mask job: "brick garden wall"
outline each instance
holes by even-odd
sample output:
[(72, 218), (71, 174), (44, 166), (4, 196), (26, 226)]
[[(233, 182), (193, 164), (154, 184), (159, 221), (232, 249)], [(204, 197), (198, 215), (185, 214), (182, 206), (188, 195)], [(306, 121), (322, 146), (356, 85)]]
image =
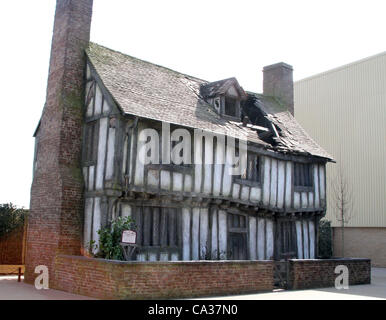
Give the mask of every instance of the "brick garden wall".
[(50, 283), (51, 288), (102, 299), (150, 299), (185, 298), (205, 296), (248, 293), (249, 292), (268, 291), (273, 289), (273, 263), (269, 261), (200, 261), (178, 262), (127, 262), (111, 261), (100, 259), (93, 259), (84, 257), (60, 255), (56, 257), (55, 265), (54, 278)]
[(20, 265), (24, 264), (24, 230), (24, 226), (13, 231), (9, 234), (0, 238), (0, 265)]
[(289, 261), (289, 281), (290, 289), (306, 289), (328, 287), (334, 287), (336, 277), (340, 274), (335, 274), (334, 269), (339, 265), (344, 265), (348, 267), (349, 273), (349, 285), (368, 284), (371, 282), (371, 263), (370, 259), (354, 259), (346, 258), (344, 259), (325, 259), (299, 260), (295, 259)]

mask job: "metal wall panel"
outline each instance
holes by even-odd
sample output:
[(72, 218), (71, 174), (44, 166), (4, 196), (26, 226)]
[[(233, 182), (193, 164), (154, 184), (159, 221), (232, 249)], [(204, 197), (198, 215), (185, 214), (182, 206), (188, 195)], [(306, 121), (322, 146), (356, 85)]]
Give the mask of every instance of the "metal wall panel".
[(310, 135), (337, 160), (337, 164), (328, 164), (327, 168), (328, 208), (327, 215), (333, 222), (333, 226), (338, 226), (332, 205), (331, 184), (337, 174), (340, 163), (349, 185), (352, 189), (354, 214), (348, 226), (357, 227), (386, 227), (386, 114), (386, 52), (299, 81), (294, 83), (295, 117)]

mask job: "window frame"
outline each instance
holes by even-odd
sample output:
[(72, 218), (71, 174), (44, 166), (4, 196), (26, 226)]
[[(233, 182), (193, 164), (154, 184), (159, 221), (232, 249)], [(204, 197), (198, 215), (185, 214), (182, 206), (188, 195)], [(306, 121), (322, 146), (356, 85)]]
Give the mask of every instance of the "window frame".
[[(262, 184), (262, 158), (259, 154), (247, 152), (247, 166), (245, 174), (235, 177), (235, 182), (238, 183), (252, 187), (260, 187)], [(249, 165), (252, 160), (253, 164), (251, 168), (253, 169), (251, 178), (249, 178)], [(257, 169), (257, 165), (258, 163), (258, 167)]]
[(312, 191), (314, 188), (313, 169), (313, 165), (312, 163), (308, 163), (294, 162), (293, 176), (293, 180), (294, 190), (297, 191)]
[[(96, 165), (97, 161), (98, 153), (99, 128), (99, 127), (99, 119), (87, 122), (85, 125), (84, 142), (84, 153), (83, 151), (84, 166), (91, 166)], [(90, 133), (90, 129), (92, 130)]]
[[(240, 100), (238, 97), (227, 95), (223, 95), (221, 98), (221, 111), (220, 113), (222, 117), (229, 120), (236, 121), (240, 122), (241, 121), (240, 116), (241, 118), (241, 113)], [(228, 116), (225, 112), (226, 104), (226, 98), (234, 99), (235, 101), (235, 116), (229, 115)]]

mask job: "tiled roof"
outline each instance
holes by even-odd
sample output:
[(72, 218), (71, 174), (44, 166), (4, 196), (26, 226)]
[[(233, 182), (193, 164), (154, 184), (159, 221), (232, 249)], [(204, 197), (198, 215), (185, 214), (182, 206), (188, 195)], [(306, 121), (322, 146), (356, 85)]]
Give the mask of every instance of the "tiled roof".
[(247, 96), (245, 92), (240, 86), (236, 78), (233, 77), (231, 78), (217, 81), (206, 84), (201, 86), (200, 91), (201, 95), (205, 98), (209, 98), (225, 94), (231, 86), (237, 87), (236, 88), (240, 97), (244, 100), (248, 97)]
[[(257, 131), (243, 126), (236, 122), (227, 120), (216, 113), (213, 107), (204, 101), (200, 93), (200, 87), (209, 83), (200, 79), (177, 72), (115, 51), (96, 44), (90, 43), (87, 53), (89, 59), (107, 90), (124, 113), (146, 118), (162, 121), (187, 127), (200, 129), (221, 134), (226, 134), (233, 137), (246, 136), (248, 140), (265, 148), (271, 149), (271, 145), (259, 138)], [(327, 158), (332, 158), (318, 146), (304, 131), (296, 121), (288, 112), (270, 113), (273, 107), (265, 104), (265, 100), (262, 95), (258, 95), (263, 103), (263, 107), (272, 117), (272, 121), (278, 122), (278, 126), (282, 126), (287, 135), (285, 138), (282, 151), (288, 152), (295, 151)], [(261, 107), (258, 102), (257, 107)]]

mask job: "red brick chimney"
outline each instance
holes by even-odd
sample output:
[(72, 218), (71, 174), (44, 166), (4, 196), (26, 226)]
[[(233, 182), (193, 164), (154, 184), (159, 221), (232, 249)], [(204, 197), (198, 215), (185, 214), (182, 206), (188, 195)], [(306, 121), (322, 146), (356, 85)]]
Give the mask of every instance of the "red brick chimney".
[(282, 62), (276, 64), (264, 67), (263, 71), (264, 75), (263, 84), (263, 94), (269, 96), (277, 98), (283, 103), (289, 112), (294, 116), (294, 98), (293, 75), (293, 70), (292, 66)]
[(51, 280), (53, 276), (54, 257), (59, 254), (81, 255), (81, 239), (83, 220), (83, 180), (81, 168), (81, 144), (84, 98), (85, 49), (89, 44), (93, 0), (57, 0), (46, 101), (39, 128), (36, 135), (35, 169), (31, 192), (30, 215), (27, 236), (26, 267), (25, 282), (33, 283), (37, 275), (33, 273), (36, 266), (43, 265), (48, 266)]

